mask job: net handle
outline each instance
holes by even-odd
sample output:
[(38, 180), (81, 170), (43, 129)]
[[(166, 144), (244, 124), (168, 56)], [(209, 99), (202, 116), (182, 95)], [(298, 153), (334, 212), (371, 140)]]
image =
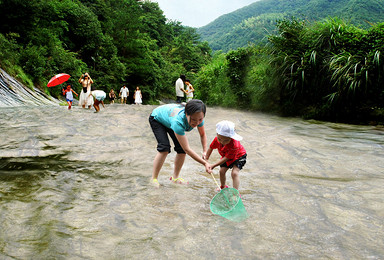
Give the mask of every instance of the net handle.
[[(214, 173), (209, 174), (211, 175), (214, 180), (214, 181), (219, 189), (221, 193), (222, 190), (220, 186), (218, 184), (213, 174)], [(226, 195), (224, 193), (223, 195), (229, 207), (231, 205)]]
[(219, 189), (220, 191), (221, 189), (221, 188), (218, 184), (213, 174), (214, 173), (209, 174), (211, 175), (214, 181)]

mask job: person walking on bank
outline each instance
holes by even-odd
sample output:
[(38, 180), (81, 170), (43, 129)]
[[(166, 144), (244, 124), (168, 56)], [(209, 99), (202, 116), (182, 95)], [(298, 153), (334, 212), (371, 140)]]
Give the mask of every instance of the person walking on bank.
[(194, 97), (193, 93), (195, 90), (190, 82), (190, 81), (191, 80), (187, 79), (186, 78), (185, 83), (187, 86), (186, 91), (187, 97), (186, 95), (187, 99), (187, 103), (188, 102), (193, 99), (193, 95)]
[(121, 103), (124, 104), (122, 103), (126, 104), (127, 99), (129, 95), (129, 90), (124, 84), (123, 86), (120, 90), (119, 96), (121, 96)]
[(138, 85), (137, 87), (134, 94), (134, 101), (136, 105), (138, 105), (142, 104), (142, 96), (141, 91)]
[(185, 75), (182, 74), (176, 81), (175, 84), (176, 97), (176, 101), (177, 103), (181, 103), (183, 101), (184, 97), (184, 93), (186, 93), (185, 89), (184, 88), (184, 83), (186, 79)]
[(79, 79), (79, 82), (82, 86), (82, 90), (80, 94), (79, 102), (79, 106), (82, 106), (84, 109), (86, 106), (90, 109), (92, 106), (94, 102), (92, 97), (91, 96), (90, 91), (91, 93), (91, 84), (93, 84), (94, 83), (89, 74), (88, 73), (83, 73)]
[(110, 104), (114, 104), (114, 100), (116, 99), (116, 95), (114, 91), (114, 89), (111, 89), (109, 93)]
[(70, 84), (68, 84), (66, 89), (64, 90), (63, 91), (63, 95), (67, 96), (66, 97), (66, 100), (68, 104), (68, 109), (70, 110), (72, 106), (73, 99), (73, 95), (72, 93), (76, 94), (77, 97), (79, 95), (72, 89), (72, 85)]

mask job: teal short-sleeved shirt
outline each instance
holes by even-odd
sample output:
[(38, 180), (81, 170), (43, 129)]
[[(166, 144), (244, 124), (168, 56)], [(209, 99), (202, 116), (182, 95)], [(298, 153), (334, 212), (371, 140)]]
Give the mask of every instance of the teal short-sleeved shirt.
[[(179, 104), (168, 104), (160, 106), (153, 110), (151, 116), (153, 116), (155, 120), (162, 124), (166, 127), (172, 129), (176, 134), (181, 135), (185, 135), (185, 132), (190, 132), (193, 128), (189, 124), (186, 117), (185, 112), (185, 107)], [(204, 121), (197, 126), (200, 127), (204, 125)]]

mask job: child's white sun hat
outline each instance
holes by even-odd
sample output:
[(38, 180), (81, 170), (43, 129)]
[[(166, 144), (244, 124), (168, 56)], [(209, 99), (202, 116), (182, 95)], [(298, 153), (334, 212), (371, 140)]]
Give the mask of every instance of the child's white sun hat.
[(216, 124), (216, 131), (218, 135), (229, 137), (235, 140), (240, 141), (244, 138), (242, 137), (235, 132), (235, 125), (234, 123), (230, 121), (224, 120), (225, 121), (220, 121), (220, 122)]

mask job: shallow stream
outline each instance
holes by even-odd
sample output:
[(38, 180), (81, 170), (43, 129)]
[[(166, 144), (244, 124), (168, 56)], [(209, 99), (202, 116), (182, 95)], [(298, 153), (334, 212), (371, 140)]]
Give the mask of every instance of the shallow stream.
[[(375, 127), (338, 124), (279, 117), (263, 114), (216, 108), (208, 108), (205, 125), (209, 144), (215, 134), (215, 123), (224, 119), (236, 122), (238, 133), (245, 138), (242, 142), (248, 153), (247, 164), (241, 172), (241, 188), (242, 200), (249, 215), (248, 219), (240, 223), (232, 222), (211, 213), (209, 204), (215, 193), (216, 184), (200, 165), (188, 157), (180, 175), (191, 184), (182, 186), (169, 183), (175, 152), (169, 155), (158, 180), (162, 185), (158, 190), (149, 185), (156, 143), (148, 123), (148, 116), (155, 106), (115, 105), (108, 105), (99, 113), (75, 107), (70, 111), (60, 106), (31, 106), (0, 108), (0, 259), (384, 259), (384, 129)], [(197, 151), (202, 151), (197, 131), (193, 130), (188, 136), (191, 146)], [(220, 159), (216, 150), (210, 160)]]

